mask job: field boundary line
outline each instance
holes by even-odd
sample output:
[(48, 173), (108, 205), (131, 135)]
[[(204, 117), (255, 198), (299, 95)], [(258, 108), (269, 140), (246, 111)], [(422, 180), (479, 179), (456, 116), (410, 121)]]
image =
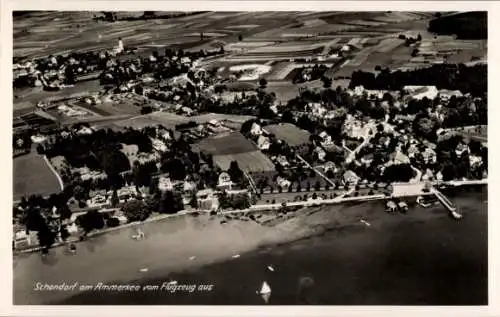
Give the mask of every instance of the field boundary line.
[(60, 176), (52, 165), (48, 159), (46, 155), (43, 155), (43, 158), (45, 162), (56, 177), (58, 181), (60, 186), (60, 190), (63, 191), (64, 189), (64, 185), (62, 180)]

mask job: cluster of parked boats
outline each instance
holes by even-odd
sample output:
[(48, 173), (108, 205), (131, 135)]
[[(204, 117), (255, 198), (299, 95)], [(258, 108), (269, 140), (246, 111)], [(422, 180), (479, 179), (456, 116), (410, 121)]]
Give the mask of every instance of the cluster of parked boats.
[(401, 200), (400, 201), (394, 200), (388, 200), (386, 204), (386, 211), (391, 213), (398, 212), (404, 213), (408, 211), (408, 207), (407, 203)]
[(416, 203), (420, 206), (426, 208), (427, 208), (439, 203), (438, 199), (434, 196), (428, 196), (426, 197), (422, 196), (418, 196), (416, 200)]
[[(408, 211), (408, 205), (405, 201), (398, 199), (393, 199), (387, 200), (386, 207), (386, 211), (389, 212), (398, 212), (404, 213)], [(438, 199), (434, 196), (418, 196), (416, 200), (417, 205), (418, 205), (424, 208), (428, 208), (435, 205), (439, 203)]]

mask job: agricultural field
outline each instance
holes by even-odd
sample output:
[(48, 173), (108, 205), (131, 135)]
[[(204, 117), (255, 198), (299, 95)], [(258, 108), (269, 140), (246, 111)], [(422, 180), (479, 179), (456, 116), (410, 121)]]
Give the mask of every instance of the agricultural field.
[(118, 115), (122, 114), (133, 115), (140, 115), (141, 105), (138, 105), (132, 101), (126, 100), (121, 100), (117, 101), (104, 102), (94, 106), (96, 110), (106, 113), (110, 115)]
[(28, 101), (23, 101), (25, 102), (14, 102), (13, 105), (13, 111), (14, 117), (24, 115), (22, 114), (26, 114), (35, 110), (35, 105), (32, 103)]
[(147, 126), (160, 125), (170, 129), (175, 129), (176, 126), (180, 124), (184, 124), (192, 121), (201, 124), (207, 123), (212, 120), (222, 121), (230, 123), (234, 125), (235, 129), (239, 129), (242, 123), (250, 119), (254, 118), (253, 116), (233, 115), (209, 113), (191, 117), (183, 116), (168, 112), (154, 112), (149, 114), (136, 116), (114, 122), (114, 125), (120, 127), (130, 127), (140, 129)]
[(38, 87), (30, 89), (14, 90), (14, 106), (15, 104), (14, 110), (20, 107), (24, 109), (29, 109), (27, 105), (31, 102), (33, 109), (38, 102), (64, 99), (69, 98), (75, 98), (79, 96), (83, 96), (99, 92), (102, 88), (97, 80), (96, 80), (79, 83), (72, 87), (68, 87), (58, 91), (45, 91)]
[[(135, 117), (128, 119), (114, 122), (113, 124), (116, 126), (124, 128), (128, 128), (128, 127), (136, 129), (141, 129), (150, 126), (155, 126), (160, 125), (160, 122), (153, 120), (146, 116), (141, 116), (139, 117)], [(172, 127), (172, 125), (164, 124), (165, 127), (170, 128), (175, 128), (175, 123)]]
[(204, 139), (197, 143), (193, 145), (193, 148), (203, 152), (212, 154), (214, 156), (226, 155), (230, 155), (251, 152), (257, 150), (256, 146), (252, 142), (246, 138), (239, 132), (232, 132), (210, 137)]
[(98, 117), (102, 115), (91, 110), (72, 104), (67, 104), (62, 103), (45, 110), (44, 112), (49, 115), (56, 119), (60, 122), (67, 120), (88, 118), (96, 116)]
[(351, 59), (347, 60), (338, 70), (327, 72), (327, 76), (336, 78), (339, 77), (350, 77), (354, 71), (361, 70), (374, 72), (376, 66), (387, 67), (391, 69), (395, 69), (409, 64), (412, 57), (411, 55), (413, 48), (406, 47), (403, 40), (395, 39), (389, 43), (391, 43), (391, 51), (388, 51), (380, 45), (376, 45), (362, 50)]
[(269, 82), (266, 88), (266, 92), (271, 93), (271, 92), (276, 94), (276, 100), (280, 103), (285, 105), (289, 100), (294, 98), (298, 96), (300, 91), (301, 87), (306, 87), (311, 90), (315, 91), (319, 91), (323, 89), (323, 83), (319, 80), (304, 83), (294, 84), (290, 81), (279, 81)]
[(336, 62), (340, 61), (340, 57), (335, 59), (329, 59), (328, 62), (315, 62), (305, 63), (285, 62), (281, 62), (274, 65), (272, 69), (265, 77), (269, 81), (279, 81), (288, 80), (293, 77), (292, 73), (298, 69), (301, 68), (314, 66), (316, 64), (325, 66), (329, 68), (327, 71), (328, 72), (330, 68), (334, 66)]
[[(209, 12), (193, 15), (167, 19), (120, 21), (113, 23), (113, 28), (109, 28), (109, 23), (92, 21), (93, 13), (79, 13), (70, 17), (60, 13), (37, 13), (29, 29), (23, 19), (16, 19), (14, 27), (15, 32), (14, 55), (32, 57), (43, 48), (44, 52), (55, 54), (72, 50), (88, 50), (100, 48), (110, 48), (116, 44), (120, 36), (126, 45), (135, 46), (146, 55), (148, 51), (167, 46), (189, 50), (210, 49), (221, 45), (231, 54), (208, 63), (212, 65), (218, 64), (228, 70), (231, 66), (249, 64), (265, 64), (269, 62), (292, 58), (305, 58), (328, 53), (331, 48), (349, 44), (358, 46), (363, 49), (375, 45), (378, 49), (362, 52), (339, 71), (350, 75), (354, 68), (368, 70), (379, 64), (388, 65), (410, 63), (409, 53), (404, 49), (399, 54), (397, 41), (393, 40), (397, 32), (411, 30), (414, 25), (423, 32), (431, 14), (418, 12), (407, 13), (401, 12)], [(269, 69), (247, 77), (252, 80), (262, 76), (270, 81), (282, 81), (293, 69), (292, 65), (272, 65)], [(333, 78), (336, 70), (332, 70), (326, 75)], [(139, 17), (140, 12), (126, 14)], [(45, 36), (43, 42), (40, 37), (41, 33)], [(390, 55), (399, 56), (391, 59)], [(64, 94), (71, 92), (65, 89)]]
[(62, 189), (57, 177), (52, 171), (42, 156), (35, 153), (37, 152), (33, 150), (30, 154), (25, 155), (14, 158), (13, 163), (13, 194), (14, 200), (20, 199), (23, 196), (36, 194), (43, 195), (47, 195), (60, 192)]
[(309, 143), (310, 133), (297, 127), (294, 125), (287, 123), (277, 124), (265, 126), (265, 130), (272, 134), (274, 134), (277, 138), (282, 140), (291, 146), (296, 146), (304, 144)]
[(232, 73), (236, 73), (240, 72), (244, 74), (242, 76), (237, 79), (240, 81), (255, 81), (262, 77), (262, 75), (263, 75), (267, 73), (271, 70), (271, 66), (267, 65), (259, 64), (248, 64), (244, 65), (237, 65), (229, 67), (229, 71)]
[[(313, 50), (325, 45), (315, 37), (334, 32), (363, 30), (376, 31), (372, 28), (383, 26), (388, 29), (392, 24), (396, 29), (398, 24), (423, 19), (428, 15), (422, 13), (380, 12), (263, 12), (207, 12), (189, 16), (164, 19), (124, 21), (114, 22), (112, 30), (107, 22), (97, 22), (91, 18), (100, 13), (90, 12), (78, 12), (70, 16), (66, 15), (62, 12), (41, 12), (30, 15), (30, 19), (16, 18), (14, 25), (14, 56), (32, 57), (49, 54), (61, 54), (76, 50), (89, 50), (109, 48), (115, 44), (120, 36), (126, 44), (142, 48), (170, 45), (196, 50), (213, 47), (214, 41), (222, 41), (229, 50), (248, 50), (248, 54), (288, 54), (295, 52)], [(300, 44), (301, 40), (316, 41), (312, 44), (307, 42)], [(286, 48), (286, 42), (295, 41), (295, 43)], [(240, 34), (244, 41), (237, 41)], [(142, 13), (130, 13), (138, 17)]]
[(249, 172), (267, 172), (274, 171), (275, 167), (271, 160), (265, 155), (257, 150), (244, 153), (231, 154), (223, 155), (213, 155), (213, 162), (223, 170), (229, 169), (231, 161), (237, 161), (239, 167), (242, 171)]
[(458, 40), (448, 36), (437, 36), (434, 38), (425, 38), (419, 46), (419, 56), (429, 54), (434, 54), (438, 56), (444, 56), (447, 62), (454, 63), (466, 63), (471, 61), (474, 59), (482, 59), (486, 56), (487, 50), (487, 40)]
[(199, 115), (197, 116), (189, 117), (189, 121), (194, 121), (198, 123), (206, 123), (212, 120), (223, 121), (227, 121), (241, 124), (251, 119), (255, 119), (255, 116), (243, 115), (219, 114), (217, 113), (208, 113), (206, 114)]

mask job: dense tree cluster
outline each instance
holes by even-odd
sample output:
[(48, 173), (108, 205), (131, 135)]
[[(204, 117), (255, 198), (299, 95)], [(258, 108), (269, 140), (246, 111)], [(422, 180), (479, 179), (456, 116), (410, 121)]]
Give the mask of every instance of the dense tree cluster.
[(243, 171), (240, 169), (237, 161), (231, 161), (228, 173), (232, 181), (236, 183), (241, 183), (243, 179), (244, 175), (243, 176)]
[(103, 216), (99, 211), (95, 210), (92, 210), (82, 215), (77, 217), (76, 222), (77, 225), (83, 229), (84, 233), (88, 233), (92, 231), (92, 230), (96, 230), (103, 229), (105, 225), (105, 221)]
[(173, 191), (166, 191), (160, 195), (158, 210), (159, 213), (172, 214), (176, 213), (184, 209), (183, 199), (181, 194), (179, 192)]
[(443, 17), (441, 15), (429, 22), (428, 31), (440, 35), (456, 35), (458, 39), (487, 39), (487, 11), (476, 11), (474, 12), (468, 12), (455, 14)]
[(315, 66), (309, 67), (302, 67), (294, 70), (293, 73), (292, 81), (294, 84), (301, 83), (308, 81), (311, 81), (316, 80), (322, 78), (325, 73), (328, 69), (328, 67), (322, 64), (318, 65), (318, 64), (313, 65)]
[(201, 166), (200, 155), (197, 153), (192, 151), (189, 143), (182, 137), (172, 142), (169, 151), (163, 153), (160, 160), (161, 166), (160, 170), (164, 173), (168, 173), (171, 179), (176, 180), (184, 180), (186, 176), (199, 171)]
[(151, 212), (148, 207), (150, 207), (142, 200), (130, 200), (126, 202), (122, 208), (122, 210), (124, 214), (127, 218), (129, 222), (142, 221), (148, 218)]
[(410, 85), (431, 86), (435, 86), (439, 89), (458, 90), (464, 93), (470, 93), (471, 95), (481, 97), (487, 95), (487, 65), (482, 65), (466, 66), (463, 64), (456, 65), (446, 64), (437, 64), (430, 67), (417, 69), (409, 71), (401, 71), (399, 70), (392, 72), (388, 69), (384, 69), (377, 75), (371, 72), (357, 71), (353, 72), (349, 87), (353, 88), (358, 86), (362, 86), (367, 89), (390, 90), (400, 90), (405, 86)]
[(412, 169), (410, 164), (394, 164), (396, 165), (391, 165), (386, 167), (383, 172), (382, 178), (387, 182), (407, 182), (414, 177), (415, 172)]
[[(437, 145), (436, 153), (437, 153), (438, 168), (441, 172), (444, 180), (460, 179), (464, 177), (471, 179), (481, 179), (483, 176), (483, 172), (488, 170), (488, 151), (487, 147), (482, 146), (480, 142), (473, 140), (468, 143), (470, 153), (466, 151), (458, 155), (456, 151), (458, 144), (468, 144), (462, 137), (457, 135), (441, 141)], [(474, 155), (480, 157), (483, 164), (472, 169), (470, 165), (470, 155)]]
[(431, 118), (424, 113), (420, 113), (420, 114), (416, 116), (415, 120), (413, 121), (412, 128), (415, 136), (432, 141), (436, 141), (437, 137), (436, 131), (440, 128), (440, 123), (435, 118)]
[(157, 174), (158, 170), (156, 162), (152, 161), (141, 164), (136, 161), (133, 168), (133, 175), (134, 179), (133, 182), (136, 187), (149, 187), (152, 182), (152, 174)]
[(117, 12), (107, 11), (102, 11), (103, 15), (99, 16), (94, 16), (94, 20), (99, 21), (115, 22), (118, 21), (132, 21), (153, 20), (168, 19), (195, 15), (203, 13), (203, 11), (189, 12), (184, 12), (162, 13), (158, 13), (154, 11), (144, 11), (142, 15), (136, 15), (138, 16), (130, 15), (120, 16), (115, 13)]
[(446, 128), (474, 125), (488, 125), (487, 110), (487, 97), (485, 96), (482, 98), (452, 97), (446, 105), (447, 112), (442, 125)]
[(225, 192), (223, 192), (219, 197), (219, 205), (221, 209), (240, 209), (238, 210), (249, 208), (250, 206), (250, 199), (247, 193), (239, 194), (235, 194), (229, 195)]
[(56, 136), (47, 143), (38, 146), (37, 151), (46, 155), (50, 158), (60, 155), (64, 157), (71, 166), (76, 167), (86, 166), (94, 170), (101, 170), (105, 172), (109, 175), (116, 175), (122, 172), (130, 169), (130, 164), (125, 154), (120, 151), (122, 147), (121, 143), (129, 145), (137, 144), (139, 152), (151, 153), (152, 149), (152, 143), (146, 130), (142, 131), (131, 129), (121, 132), (116, 132), (112, 130), (101, 129), (91, 134), (86, 134), (82, 135), (74, 134), (69, 137)]
[(38, 232), (38, 238), (41, 246), (47, 249), (55, 242), (57, 232), (59, 228), (54, 227), (50, 220), (55, 207), (56, 214), (60, 217), (61, 220), (70, 218), (72, 213), (67, 204), (68, 196), (65, 192), (60, 194), (52, 194), (47, 198), (37, 195), (33, 195), (28, 198), (22, 197), (20, 202), (15, 206), (13, 215), (14, 219), (17, 219), (25, 226), (26, 230)]

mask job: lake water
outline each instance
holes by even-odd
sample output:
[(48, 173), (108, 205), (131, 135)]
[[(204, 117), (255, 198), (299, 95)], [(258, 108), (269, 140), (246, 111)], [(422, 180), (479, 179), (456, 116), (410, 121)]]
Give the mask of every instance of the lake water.
[[(174, 274), (168, 274), (152, 279), (135, 281), (141, 285), (150, 284), (161, 285), (164, 281), (175, 280), (180, 284), (214, 285), (212, 291), (178, 292), (161, 291), (130, 293), (88, 293), (76, 295), (57, 304), (180, 305), (260, 305), (265, 303), (262, 297), (255, 293), (266, 280), (272, 290), (269, 305), (315, 304), (320, 305), (488, 305), (487, 187), (460, 191), (450, 196), (459, 206), (464, 215), (461, 221), (452, 220), (441, 207), (436, 216), (425, 219), (410, 216), (412, 212), (430, 212), (417, 207), (410, 208), (408, 215), (394, 215), (394, 221), (386, 221), (370, 226), (362, 224), (329, 230), (320, 235), (286, 244), (263, 248), (226, 261)], [(362, 203), (355, 208), (381, 208), (380, 203)], [(270, 264), (275, 271), (267, 269)]]

